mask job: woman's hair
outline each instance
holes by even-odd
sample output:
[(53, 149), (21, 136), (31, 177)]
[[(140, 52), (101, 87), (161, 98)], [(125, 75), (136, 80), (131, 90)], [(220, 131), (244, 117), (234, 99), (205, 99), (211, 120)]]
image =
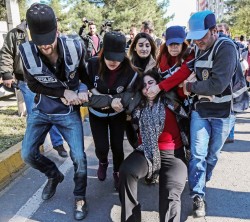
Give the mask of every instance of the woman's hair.
[[(157, 68), (152, 68), (154, 69), (151, 69), (145, 73), (142, 74), (139, 78), (138, 85), (138, 89), (141, 93), (142, 96), (140, 106), (142, 108), (146, 106), (147, 104), (147, 97), (142, 94), (142, 91), (144, 87), (144, 78), (145, 76), (149, 76), (155, 80), (157, 85), (159, 83), (160, 83), (162, 79), (159, 73)], [(162, 92), (162, 91), (159, 93), (158, 94), (154, 100), (154, 102), (158, 100), (159, 96), (160, 98), (163, 93)]]
[[(181, 53), (177, 56), (177, 65), (181, 65), (182, 61), (182, 59), (185, 60), (188, 56), (190, 53), (190, 49), (188, 47), (188, 42), (184, 41), (182, 44), (182, 49)], [(157, 62), (157, 67), (159, 66), (161, 59), (161, 57), (166, 55), (167, 57), (167, 61), (169, 61), (172, 56), (170, 54), (166, 45), (167, 44), (162, 44), (160, 48), (159, 57), (158, 55)]]
[(136, 43), (137, 45), (139, 39), (144, 38), (148, 40), (151, 46), (151, 50), (150, 55), (152, 55), (152, 56), (156, 61), (156, 56), (157, 48), (153, 39), (149, 34), (145, 33), (138, 33), (133, 40), (130, 46), (128, 53), (129, 57), (134, 65), (134, 61), (140, 59), (140, 58), (135, 50), (136, 46)]
[[(99, 68), (98, 73), (101, 79), (103, 79), (105, 73), (108, 72), (108, 68), (105, 62), (104, 57), (103, 48), (102, 48), (98, 55), (99, 61)], [(130, 70), (128, 69), (132, 69), (136, 72), (138, 72), (138, 71), (132, 64), (127, 55), (125, 55), (124, 60), (121, 62), (120, 67), (122, 69), (124, 69), (124, 73), (128, 73), (126, 72)]]

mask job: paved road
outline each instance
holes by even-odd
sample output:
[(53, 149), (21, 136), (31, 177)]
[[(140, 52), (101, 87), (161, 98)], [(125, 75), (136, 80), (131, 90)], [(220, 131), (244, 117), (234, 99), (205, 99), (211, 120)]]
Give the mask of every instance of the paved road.
[[(205, 218), (195, 219), (191, 216), (191, 201), (188, 196), (188, 185), (185, 189), (182, 198), (182, 217), (181, 222), (185, 221), (190, 222), (227, 222), (250, 221), (250, 119), (250, 109), (244, 113), (238, 116), (235, 132), (236, 134), (236, 139), (235, 143), (225, 145), (221, 153), (221, 157), (214, 173), (212, 180), (207, 185), (207, 204), (208, 202), (207, 215)], [(45, 201), (41, 200), (41, 195), (42, 189), (46, 182), (46, 178), (34, 169), (28, 168), (21, 173), (19, 177), (0, 193), (0, 222), (22, 222), (26, 221), (33, 222), (73, 222), (73, 205), (74, 199), (72, 194), (73, 188), (73, 170), (70, 158), (64, 159), (60, 158), (53, 149), (45, 154), (49, 156), (55, 161), (65, 176), (65, 180), (58, 187), (57, 192), (51, 200)], [(83, 221), (88, 222), (118, 222), (120, 217), (120, 207), (118, 195), (113, 189), (112, 168), (111, 163), (108, 170), (108, 177), (104, 182), (100, 182), (96, 176), (96, 171), (98, 166), (98, 162), (94, 153), (94, 146), (92, 138), (89, 131), (89, 125), (85, 121), (84, 126), (86, 135), (85, 140), (86, 151), (88, 156), (88, 181), (87, 198), (89, 205), (89, 216)], [(143, 222), (158, 222), (158, 185), (147, 186), (141, 181), (139, 185), (139, 199), (142, 205), (143, 212), (142, 217)], [(132, 151), (126, 140), (124, 142), (127, 154)], [(110, 155), (110, 162), (112, 163), (112, 159)]]

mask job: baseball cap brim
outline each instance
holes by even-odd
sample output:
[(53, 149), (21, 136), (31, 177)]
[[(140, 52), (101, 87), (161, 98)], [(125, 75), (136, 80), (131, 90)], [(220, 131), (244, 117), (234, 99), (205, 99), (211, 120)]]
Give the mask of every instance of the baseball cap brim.
[(205, 29), (207, 30), (193, 31), (189, 31), (187, 34), (186, 39), (197, 40), (202, 39), (207, 33), (209, 29)]
[(34, 44), (39, 45), (50, 45), (55, 41), (57, 29), (55, 29), (50, 32), (45, 34), (35, 34), (31, 32), (31, 37)]
[(122, 62), (123, 61), (125, 56), (125, 52), (110, 52), (106, 51), (105, 53), (104, 51), (104, 55), (105, 59), (109, 60), (114, 61)]
[(173, 39), (168, 39), (166, 42), (166, 44), (167, 46), (173, 43), (183, 44), (181, 43), (183, 43), (185, 39), (181, 38), (171, 38)]

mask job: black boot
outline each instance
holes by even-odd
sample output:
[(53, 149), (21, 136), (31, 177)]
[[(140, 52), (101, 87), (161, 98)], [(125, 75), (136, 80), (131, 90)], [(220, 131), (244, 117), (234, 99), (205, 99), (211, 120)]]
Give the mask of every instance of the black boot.
[(75, 198), (75, 206), (74, 217), (76, 220), (80, 220), (84, 219), (87, 215), (88, 214), (88, 210), (87, 203), (85, 198)]
[(63, 145), (62, 143), (61, 145), (54, 147), (53, 148), (58, 152), (59, 156), (63, 157), (64, 158), (68, 157), (68, 154)]
[(60, 171), (58, 175), (58, 176), (54, 178), (49, 178), (47, 183), (44, 188), (42, 194), (42, 198), (43, 200), (47, 200), (49, 199), (55, 194), (57, 185), (60, 183), (64, 180), (64, 176)]

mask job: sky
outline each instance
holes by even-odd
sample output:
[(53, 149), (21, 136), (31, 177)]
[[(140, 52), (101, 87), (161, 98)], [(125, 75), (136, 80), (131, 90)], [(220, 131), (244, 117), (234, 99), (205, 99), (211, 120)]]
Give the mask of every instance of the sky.
[(168, 11), (167, 15), (171, 15), (171, 14), (175, 13), (175, 15), (174, 19), (167, 24), (168, 27), (174, 25), (188, 26), (187, 25), (187, 23), (190, 17), (190, 15), (191, 13), (196, 11), (196, 0), (169, 0), (169, 4)]

